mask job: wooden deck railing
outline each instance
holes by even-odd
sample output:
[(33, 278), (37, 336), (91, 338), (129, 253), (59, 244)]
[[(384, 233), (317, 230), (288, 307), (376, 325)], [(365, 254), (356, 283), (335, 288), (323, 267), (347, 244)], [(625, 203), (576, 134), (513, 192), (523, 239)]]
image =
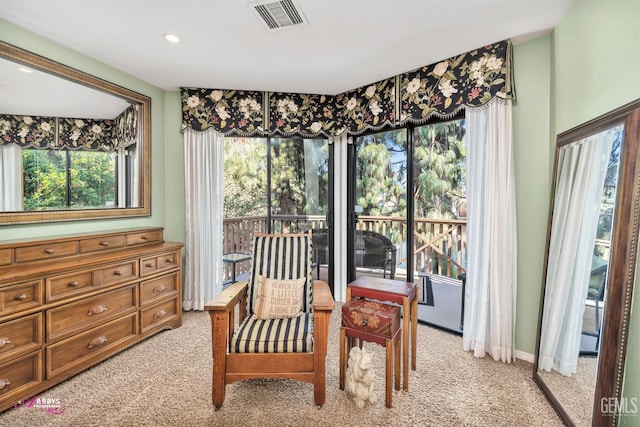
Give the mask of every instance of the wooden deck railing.
[[(453, 278), (458, 278), (459, 274), (466, 271), (467, 247), (466, 220), (428, 219), (415, 219), (413, 258), (415, 269)], [(255, 233), (267, 231), (267, 216), (251, 216), (224, 220), (223, 253), (235, 252), (250, 253), (251, 239)], [(406, 268), (407, 255), (406, 246), (406, 217), (360, 216), (357, 225), (357, 229), (374, 231), (389, 237), (398, 248), (397, 267), (401, 269)], [(276, 215), (272, 217), (272, 232), (304, 232), (316, 228), (326, 228), (326, 218), (322, 215), (311, 216)], [(236, 275), (249, 271), (250, 262), (236, 264)], [(225, 265), (225, 281), (231, 277), (230, 265)]]

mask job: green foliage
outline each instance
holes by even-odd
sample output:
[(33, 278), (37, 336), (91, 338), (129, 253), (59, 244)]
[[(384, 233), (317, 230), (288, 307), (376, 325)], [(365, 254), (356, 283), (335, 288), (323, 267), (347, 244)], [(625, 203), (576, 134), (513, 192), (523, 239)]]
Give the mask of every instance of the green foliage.
[[(102, 207), (115, 204), (116, 186), (115, 163), (113, 154), (101, 152), (86, 152), (78, 151), (70, 152), (68, 157), (66, 151), (28, 149), (23, 151), (24, 210), (35, 210)], [(67, 207), (67, 170), (70, 176), (71, 188), (70, 198), (71, 202)]]
[(267, 214), (266, 186), (267, 177), (266, 138), (225, 138), (224, 177), (224, 218), (233, 218), (247, 216), (263, 216)]
[[(271, 188), (272, 212), (281, 215), (309, 215), (326, 213), (328, 192), (328, 145), (326, 140), (303, 140), (299, 138), (271, 138)], [(267, 214), (267, 138), (225, 138), (225, 194), (224, 217), (232, 218)]]
[[(466, 199), (465, 180), (465, 170), (464, 119), (420, 126), (415, 129), (414, 144), (414, 194), (416, 218), (451, 218), (458, 215), (459, 209)], [(406, 146), (406, 130), (400, 129), (359, 137), (356, 141), (356, 204), (363, 207), (363, 215), (380, 216), (406, 216), (407, 151)]]

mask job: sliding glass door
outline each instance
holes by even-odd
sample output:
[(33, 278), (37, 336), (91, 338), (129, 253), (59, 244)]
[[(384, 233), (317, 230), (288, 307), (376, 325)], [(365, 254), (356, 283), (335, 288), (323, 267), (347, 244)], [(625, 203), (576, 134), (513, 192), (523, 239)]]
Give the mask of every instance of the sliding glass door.
[[(332, 148), (326, 139), (305, 139), (297, 137), (279, 137), (275, 138), (225, 138), (225, 184), (224, 253), (236, 252), (249, 254), (251, 239), (256, 232), (283, 233), (305, 233), (311, 231), (314, 237), (314, 274), (326, 281), (332, 286), (331, 244), (331, 206), (333, 201), (329, 196), (332, 192), (331, 154)], [(233, 266), (240, 278), (249, 268), (249, 261)], [(231, 277), (231, 271), (224, 274)]]

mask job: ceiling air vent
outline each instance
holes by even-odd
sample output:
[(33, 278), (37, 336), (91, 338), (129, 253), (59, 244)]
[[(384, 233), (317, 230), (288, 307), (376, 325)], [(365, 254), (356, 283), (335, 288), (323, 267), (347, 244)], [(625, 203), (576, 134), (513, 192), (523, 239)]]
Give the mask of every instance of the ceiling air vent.
[(250, 3), (249, 5), (254, 11), (263, 23), (271, 30), (277, 30), (299, 25), (303, 25), (308, 23), (300, 10), (292, 0), (285, 0), (277, 1), (269, 0)]

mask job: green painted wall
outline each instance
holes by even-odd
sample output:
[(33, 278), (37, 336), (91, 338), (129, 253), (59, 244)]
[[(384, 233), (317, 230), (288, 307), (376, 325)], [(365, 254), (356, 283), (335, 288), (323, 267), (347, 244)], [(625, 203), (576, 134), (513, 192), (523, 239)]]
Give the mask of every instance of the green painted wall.
[[(131, 219), (115, 219), (22, 225), (0, 225), (0, 239), (26, 238), (57, 235), (82, 231), (100, 231), (121, 228), (144, 226), (165, 226), (165, 142), (164, 91), (156, 87), (113, 68), (31, 33), (0, 18), (0, 40), (46, 57), (148, 96), (152, 99), (151, 138), (152, 173), (151, 216)], [(181, 234), (167, 230), (169, 235), (176, 236)]]
[(544, 256), (546, 241), (548, 212), (550, 193), (551, 158), (554, 153), (549, 151), (550, 89), (550, 36), (545, 36), (514, 46), (514, 64), (517, 99), (513, 109), (513, 131), (516, 190), (518, 279), (516, 311), (516, 350), (532, 355), (535, 349)]
[(165, 181), (165, 187), (166, 201), (165, 206), (166, 231), (167, 239), (175, 241), (186, 242), (186, 232), (185, 188), (184, 157), (184, 146), (183, 137), (180, 131), (182, 116), (180, 93), (177, 91), (165, 92), (165, 116), (164, 120), (165, 130), (165, 151), (166, 155), (164, 168), (167, 172), (167, 177)]
[[(553, 63), (555, 102), (555, 118), (558, 132), (564, 131), (636, 99), (640, 98), (640, 48), (640, 2), (633, 0), (577, 0), (553, 32), (555, 37)], [(630, 321), (629, 341), (623, 397), (640, 399), (640, 297), (637, 293)], [(620, 418), (620, 426), (637, 426), (640, 419), (640, 414)], [(640, 410), (640, 401), (637, 401), (638, 410)]]

